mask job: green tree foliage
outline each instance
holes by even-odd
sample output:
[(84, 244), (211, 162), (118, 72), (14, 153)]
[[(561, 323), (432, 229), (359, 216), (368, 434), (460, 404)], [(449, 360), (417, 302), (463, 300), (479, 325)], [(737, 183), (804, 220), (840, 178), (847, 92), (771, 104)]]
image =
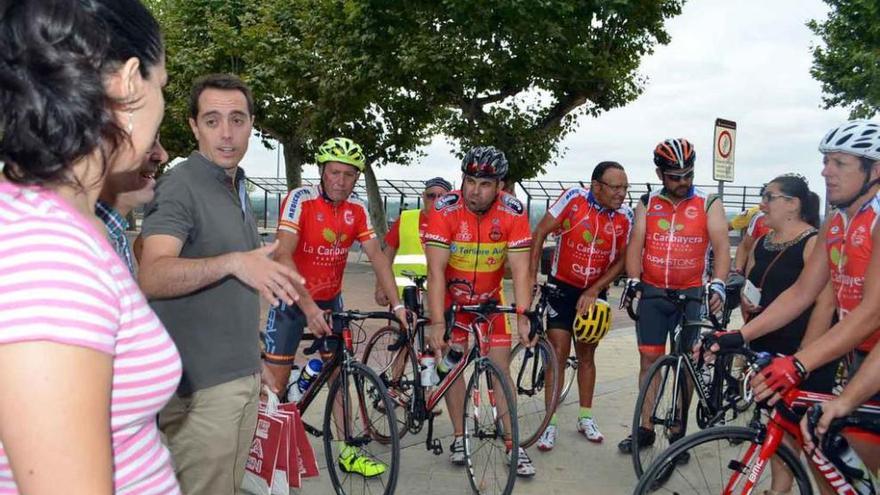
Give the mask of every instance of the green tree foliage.
[(813, 47), (813, 65), (811, 73), (822, 85), (825, 107), (849, 107), (853, 118), (868, 118), (880, 112), (880, 3), (876, 0), (824, 0), (831, 8), (828, 18), (822, 22), (814, 20), (807, 23), (814, 33), (821, 37), (824, 45)]
[(209, 72), (234, 71), (252, 86), (257, 100), (256, 129), (283, 144), (289, 186), (299, 185), (302, 167), (322, 140), (332, 135), (345, 135), (364, 145), (370, 161), (366, 176), (373, 220), (383, 230), (384, 218), (372, 168), (387, 163), (411, 163), (431, 136), (442, 133), (457, 143), (460, 154), (475, 144), (493, 144), (506, 152), (511, 162), (510, 183), (537, 176), (559, 153), (559, 144), (581, 115), (594, 115), (630, 102), (641, 93), (644, 81), (636, 72), (642, 57), (669, 40), (663, 22), (680, 12), (683, 0), (409, 0), (401, 3), (382, 0), (150, 0), (164, 28), (171, 82), (166, 92), (170, 108), (163, 129), (163, 141), (174, 154), (184, 154), (195, 145), (186, 124), (188, 88), (195, 77)]
[(669, 0), (502, 0), (476, 0), (410, 1), (398, 6), (379, 0), (373, 0), (367, 16), (383, 17), (386, 26), (390, 20), (405, 19), (401, 31), (388, 32), (395, 38), (392, 55), (409, 82), (407, 87), (420, 93), (425, 100), (444, 107), (440, 130), (458, 142), (460, 154), (475, 144), (493, 144), (506, 152), (511, 163), (510, 182), (535, 177), (559, 154), (559, 141), (572, 130), (579, 114), (597, 115), (603, 111), (624, 105), (640, 95), (644, 81), (636, 74), (641, 58), (652, 51), (656, 44), (670, 41), (663, 24), (666, 19), (680, 13), (682, 2)]

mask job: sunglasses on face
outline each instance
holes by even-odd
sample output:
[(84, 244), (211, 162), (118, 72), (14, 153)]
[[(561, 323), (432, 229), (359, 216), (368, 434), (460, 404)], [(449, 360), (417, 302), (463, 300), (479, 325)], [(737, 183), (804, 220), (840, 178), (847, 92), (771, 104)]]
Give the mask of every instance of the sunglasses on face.
[(776, 199), (780, 198), (793, 199), (793, 197), (788, 195), (782, 194), (777, 194), (769, 192), (764, 192), (761, 196), (762, 202), (769, 203)]
[(631, 185), (627, 184), (617, 185), (613, 185), (597, 179), (596, 182), (609, 189), (613, 192), (627, 192)]
[(692, 179), (694, 176), (694, 172), (692, 171), (682, 174), (674, 174), (664, 173), (663, 176), (667, 179), (671, 181), (676, 182), (684, 181)]

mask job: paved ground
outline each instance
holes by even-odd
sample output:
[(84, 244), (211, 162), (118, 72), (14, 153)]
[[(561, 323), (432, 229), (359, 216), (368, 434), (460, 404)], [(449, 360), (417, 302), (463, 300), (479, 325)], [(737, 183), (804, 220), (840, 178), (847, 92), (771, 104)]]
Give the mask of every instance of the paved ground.
[[(593, 408), (595, 418), (607, 440), (601, 445), (591, 444), (576, 432), (575, 423), (578, 412), (578, 398), (574, 389), (559, 409), (560, 433), (556, 449), (548, 454), (533, 448), (529, 450), (537, 469), (537, 474), (533, 479), (517, 481), (515, 493), (548, 495), (555, 494), (586, 493), (619, 494), (630, 493), (635, 484), (630, 458), (617, 453), (616, 443), (628, 434), (635, 397), (638, 368), (636, 342), (632, 323), (626, 315), (616, 312), (612, 329), (596, 351), (598, 378)], [(471, 492), (464, 469), (450, 465), (445, 454), (438, 457), (424, 449), (425, 431), (417, 435), (408, 435), (403, 439), (402, 460), (397, 493), (457, 494)], [(353, 257), (346, 273), (344, 296), (346, 308), (369, 310), (378, 309), (372, 298), (374, 279), (369, 264), (356, 262)], [(319, 479), (305, 481), (302, 493), (317, 494), (332, 493), (325, 467), (321, 439), (311, 438), (322, 469)], [(435, 437), (440, 438), (445, 450), (451, 441), (451, 426), (445, 413), (435, 421)], [(319, 425), (324, 401), (318, 400), (304, 417), (312, 424)], [(616, 307), (620, 291), (617, 287), (610, 295), (612, 305)]]

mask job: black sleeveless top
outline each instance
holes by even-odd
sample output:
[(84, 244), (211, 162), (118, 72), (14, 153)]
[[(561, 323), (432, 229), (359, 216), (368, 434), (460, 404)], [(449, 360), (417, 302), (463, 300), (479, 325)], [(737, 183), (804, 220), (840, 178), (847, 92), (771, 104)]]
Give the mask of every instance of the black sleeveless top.
[[(768, 250), (767, 235), (760, 238), (754, 248), (755, 263), (748, 275), (748, 279), (757, 287), (764, 277), (760, 306), (765, 309), (783, 292), (795, 283), (804, 267), (804, 251), (807, 241), (818, 233), (814, 230), (799, 239), (780, 254), (781, 249), (771, 244)], [(754, 350), (792, 355), (797, 351), (802, 340), (813, 309), (812, 305), (788, 324), (774, 332), (761, 337), (751, 342), (750, 347)], [(777, 256), (779, 257), (771, 267), (766, 277), (764, 275), (770, 265)]]

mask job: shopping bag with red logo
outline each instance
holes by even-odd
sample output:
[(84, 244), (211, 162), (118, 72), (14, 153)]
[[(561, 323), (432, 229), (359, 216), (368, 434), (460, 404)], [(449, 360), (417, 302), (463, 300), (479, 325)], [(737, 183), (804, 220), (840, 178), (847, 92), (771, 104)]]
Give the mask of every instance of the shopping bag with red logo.
[(241, 487), (243, 492), (253, 495), (272, 495), (271, 489), (280, 448), (284, 434), (284, 420), (273, 417), (266, 412), (260, 412), (258, 416), (257, 425), (251, 445), (246, 464), (246, 471)]
[[(298, 465), (298, 470), (301, 478), (306, 478), (317, 477), (319, 473), (318, 465), (314, 451), (307, 437), (303, 422), (296, 404), (290, 403), (279, 405), (279, 411), (288, 414), (291, 418), (290, 442), (291, 444), (291, 457), (293, 457), (294, 446), (296, 446), (296, 465), (292, 460), (290, 466)], [(291, 483), (291, 487), (299, 488), (299, 485), (295, 486)]]
[(292, 428), (291, 419), (287, 414), (276, 411), (271, 417), (283, 421), (283, 427), (280, 433), (281, 436), (277, 460), (272, 479), (271, 490), (271, 495), (290, 495), (289, 487), (293, 486), (294, 480), (299, 486), (299, 473), (297, 467), (290, 469), (292, 459), (295, 460), (296, 450), (295, 445), (290, 442), (290, 432)]

